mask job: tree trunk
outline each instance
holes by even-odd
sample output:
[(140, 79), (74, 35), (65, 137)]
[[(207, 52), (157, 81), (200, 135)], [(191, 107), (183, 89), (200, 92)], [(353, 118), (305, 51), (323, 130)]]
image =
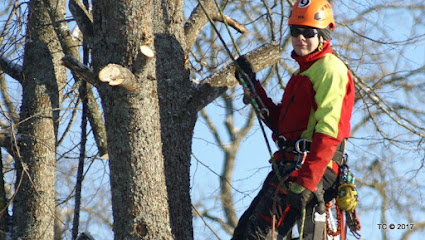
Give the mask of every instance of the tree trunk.
[[(58, 122), (59, 111), (53, 109), (58, 109), (61, 101), (61, 90), (66, 80), (65, 68), (60, 65), (60, 59), (64, 56), (57, 38), (55, 34), (46, 8), (42, 1), (30, 1), (28, 8), (27, 40), (25, 47), (23, 77), (22, 81), (23, 89), (23, 97), (21, 109), (19, 131), (22, 140), (20, 144), (20, 155), (16, 162), (17, 175), (16, 188), (17, 193), (14, 202), (14, 223), (15, 227), (14, 238), (47, 239), (53, 239), (54, 234), (55, 204), (55, 178), (56, 140), (58, 128)], [(55, 10), (64, 16), (65, 8), (65, 1), (52, 0)]]
[[(156, 25), (155, 32), (156, 71), (156, 78), (158, 82), (158, 93), (160, 110), (161, 132), (163, 146), (162, 151), (165, 161), (165, 168), (169, 207), (172, 232), (175, 238), (188, 240), (193, 238), (192, 211), (191, 207), (190, 186), (190, 161), (193, 131), (197, 117), (197, 113), (199, 109), (199, 101), (193, 97), (193, 85), (190, 80), (188, 67), (185, 61), (187, 56), (185, 41), (185, 37), (183, 31), (183, 1), (161, 1), (155, 1), (156, 10), (157, 14), (154, 22)], [(158, 29), (164, 29), (159, 32)]]
[[(184, 93), (179, 91), (189, 84), (189, 76), (184, 63), (184, 54), (181, 40), (183, 36), (182, 19), (182, 2), (175, 6), (176, 1), (120, 1), (94, 1), (93, 9), (94, 28), (93, 65), (96, 73), (111, 62), (131, 69), (138, 87), (131, 91), (119, 86), (114, 87), (103, 83), (98, 86), (104, 110), (109, 152), (115, 239), (172, 239), (189, 239), (193, 238), (192, 231), (189, 189), (189, 172), (191, 136), (197, 113), (193, 114), (188, 128), (186, 117), (180, 114)], [(169, 161), (177, 164), (173, 174), (167, 175), (167, 183), (172, 178), (182, 184), (176, 188), (167, 188), (165, 171), (169, 169)], [(156, 55), (151, 58), (139, 52), (141, 44), (153, 49)], [(179, 217), (178, 220), (184, 220), (184, 228), (175, 227), (177, 216), (181, 216), (180, 212), (169, 214), (176, 210), (185, 212), (185, 218)], [(167, 195), (172, 193), (168, 198), (173, 205), (169, 206)], [(184, 137), (182, 141), (175, 137), (180, 135)], [(171, 148), (179, 151), (165, 150)], [(183, 126), (186, 131), (182, 132)]]

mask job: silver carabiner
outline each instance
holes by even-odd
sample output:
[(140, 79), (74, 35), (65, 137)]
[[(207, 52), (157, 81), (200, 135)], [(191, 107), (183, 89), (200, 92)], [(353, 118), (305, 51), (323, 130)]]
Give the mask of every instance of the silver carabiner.
[[(296, 141), (295, 146), (295, 151), (300, 154), (308, 153), (310, 151), (308, 150), (307, 149), (307, 143), (311, 143), (311, 141), (306, 139), (300, 139)], [(302, 143), (303, 150), (301, 150), (300, 145)]]
[(304, 153), (297, 153), (296, 158), (297, 159), (296, 162), (296, 169), (302, 168), (301, 167), (303, 164), (307, 156), (307, 152), (302, 152)]

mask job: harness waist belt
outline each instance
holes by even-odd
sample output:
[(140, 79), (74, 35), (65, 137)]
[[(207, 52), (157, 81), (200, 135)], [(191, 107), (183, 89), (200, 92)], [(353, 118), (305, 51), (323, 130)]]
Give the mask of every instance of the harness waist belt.
[[(290, 152), (299, 153), (309, 152), (311, 147), (311, 141), (304, 139), (300, 139), (296, 141), (287, 140), (283, 136), (279, 136), (278, 140), (276, 142), (277, 147), (282, 151), (286, 152)], [(343, 139), (339, 145), (338, 145), (334, 155), (332, 159), (338, 166), (341, 166), (344, 162), (345, 147), (346, 143), (346, 139)]]
[(289, 152), (300, 153), (309, 152), (311, 147), (311, 141), (306, 139), (299, 139), (296, 141), (286, 140), (286, 138), (282, 136), (279, 136), (278, 141), (277, 139), (276, 144), (280, 151)]

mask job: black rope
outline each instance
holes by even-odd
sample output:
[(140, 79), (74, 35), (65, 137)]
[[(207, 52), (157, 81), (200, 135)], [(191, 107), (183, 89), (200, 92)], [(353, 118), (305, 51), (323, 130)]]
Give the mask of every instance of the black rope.
[[(208, 20), (212, 26), (222, 44), (230, 58), (234, 64), (241, 78), (236, 80), (240, 83), (244, 89), (246, 89), (254, 94), (255, 98), (250, 97), (250, 102), (255, 112), (264, 138), (270, 155), (273, 159), (272, 151), (261, 119), (261, 115), (264, 119), (269, 118), (262, 115), (261, 109), (267, 109), (262, 101), (258, 97), (256, 93), (255, 88), (247, 75), (238, 64), (236, 60), (233, 56), (231, 52), (218, 30), (213, 21), (208, 14), (206, 10), (200, 0), (198, 0), (198, 3), (204, 12)], [(223, 14), (219, 6), (217, 6), (223, 19), (227, 27), (227, 22), (223, 16)], [(270, 123), (268, 123), (269, 127), (272, 126), (270, 121)], [(239, 56), (240, 56), (239, 50), (238, 52)]]

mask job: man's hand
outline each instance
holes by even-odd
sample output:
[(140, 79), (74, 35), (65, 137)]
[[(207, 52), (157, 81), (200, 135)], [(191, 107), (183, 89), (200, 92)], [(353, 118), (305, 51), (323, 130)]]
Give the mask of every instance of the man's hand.
[[(238, 58), (237, 57), (236, 62), (237, 64), (235, 72), (235, 78), (239, 80), (241, 76), (242, 76), (245, 81), (251, 81), (253, 84), (256, 80), (256, 73), (254, 72), (253, 71), (251, 64), (244, 56), (242, 56)], [(243, 71), (248, 77), (248, 79), (245, 78), (243, 73), (240, 73), (240, 71)]]
[(313, 193), (308, 189), (296, 183), (292, 183), (290, 186), (290, 190), (288, 193), (288, 204), (290, 204), (293, 208), (301, 211), (301, 210), (305, 208), (307, 204), (313, 197)]

